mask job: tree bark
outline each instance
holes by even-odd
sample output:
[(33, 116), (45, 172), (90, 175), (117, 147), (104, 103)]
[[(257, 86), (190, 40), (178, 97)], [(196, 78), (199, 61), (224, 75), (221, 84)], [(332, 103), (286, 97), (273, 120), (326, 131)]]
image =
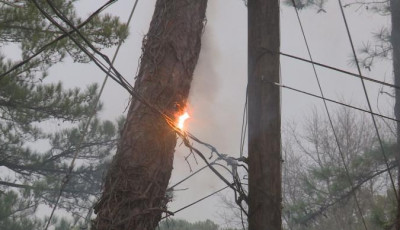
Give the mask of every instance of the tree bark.
[[(173, 155), (177, 139), (175, 131), (168, 125), (162, 116), (140, 102), (136, 98), (132, 98), (126, 121), (118, 148), (106, 177), (103, 194), (94, 209), (97, 216), (92, 225), (93, 229), (102, 230), (152, 230), (156, 228), (170, 198), (166, 196), (166, 191), (173, 165)], [(174, 119), (186, 105), (195, 66), (198, 60), (201, 44), (201, 36), (203, 32), (207, 0), (157, 0), (155, 9), (148, 33), (143, 42), (143, 53), (140, 68), (134, 88), (144, 99), (170, 117)]]
[[(400, 86), (400, 0), (390, 0), (391, 13), (392, 25), (391, 37), (391, 41), (393, 52), (393, 61), (394, 81), (395, 85)], [(400, 91), (395, 89), (395, 107), (394, 111), (396, 119), (400, 121)], [(400, 165), (400, 124), (397, 122), (397, 152), (396, 156), (397, 160), (397, 164)], [(400, 202), (398, 199), (397, 204), (397, 208), (396, 229), (400, 230)], [(398, 175), (397, 179), (398, 184), (397, 188), (398, 196), (396, 197), (400, 197), (400, 167), (398, 167)]]

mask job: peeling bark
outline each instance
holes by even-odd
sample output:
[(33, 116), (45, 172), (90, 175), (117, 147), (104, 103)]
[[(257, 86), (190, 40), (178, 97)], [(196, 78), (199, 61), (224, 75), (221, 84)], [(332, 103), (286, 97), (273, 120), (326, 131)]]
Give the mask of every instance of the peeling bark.
[[(156, 228), (169, 199), (166, 195), (166, 191), (173, 165), (173, 155), (177, 138), (175, 133), (162, 117), (133, 97), (116, 155), (114, 157), (106, 178), (104, 190), (101, 198), (95, 207), (97, 218), (93, 221), (92, 228), (98, 230), (148, 230)], [(139, 73), (136, 80), (134, 88), (144, 99), (173, 119), (185, 105), (189, 93), (193, 72), (198, 59), (201, 45), (201, 36), (203, 32), (207, 0), (158, 0), (155, 9), (149, 31), (143, 42), (143, 53)]]

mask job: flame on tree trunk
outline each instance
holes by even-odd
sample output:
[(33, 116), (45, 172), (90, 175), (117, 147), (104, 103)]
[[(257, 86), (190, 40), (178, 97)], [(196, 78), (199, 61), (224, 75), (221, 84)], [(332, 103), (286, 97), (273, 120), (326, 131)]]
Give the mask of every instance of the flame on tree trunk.
[[(133, 97), (117, 152), (108, 171), (102, 196), (94, 209), (97, 217), (92, 224), (92, 228), (98, 230), (146, 230), (155, 229), (159, 221), (169, 199), (166, 195), (166, 191), (173, 165), (173, 155), (177, 138), (174, 131), (161, 116)], [(157, 0), (154, 13), (148, 33), (143, 42), (143, 53), (139, 71), (134, 88), (145, 100), (173, 119), (184, 109), (189, 92), (193, 74), (199, 55), (201, 44), (201, 37), (204, 26), (207, 0)]]

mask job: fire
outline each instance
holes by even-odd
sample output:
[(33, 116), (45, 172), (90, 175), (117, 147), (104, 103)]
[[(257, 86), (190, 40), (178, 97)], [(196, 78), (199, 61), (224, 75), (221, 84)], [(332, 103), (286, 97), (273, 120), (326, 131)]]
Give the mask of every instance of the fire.
[(179, 115), (177, 127), (181, 130), (185, 129), (184, 128), (184, 123), (186, 119), (190, 118), (189, 114), (187, 113), (189, 112), (185, 112), (185, 113), (180, 116)]

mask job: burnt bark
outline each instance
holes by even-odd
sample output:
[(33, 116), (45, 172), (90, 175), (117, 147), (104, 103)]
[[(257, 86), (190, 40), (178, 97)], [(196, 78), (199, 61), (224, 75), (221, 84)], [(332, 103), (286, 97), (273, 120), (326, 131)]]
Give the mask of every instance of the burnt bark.
[[(106, 177), (103, 194), (95, 207), (96, 218), (92, 224), (92, 229), (103, 230), (148, 230), (156, 228), (169, 199), (165, 194), (173, 166), (173, 156), (177, 138), (175, 131), (170, 127), (162, 116), (135, 98), (132, 99), (126, 122), (118, 148)], [(171, 118), (174, 119), (186, 105), (193, 73), (198, 59), (201, 45), (201, 36), (203, 32), (207, 0), (157, 0), (155, 9), (148, 33), (143, 42), (143, 52), (139, 71), (134, 88), (145, 100)]]
[[(391, 42), (393, 50), (393, 61), (394, 81), (395, 85), (400, 86), (400, 0), (390, 0), (391, 13), (392, 25), (391, 38)], [(400, 121), (400, 91), (395, 89), (395, 106), (394, 111), (396, 119)], [(397, 122), (397, 155), (396, 153), (397, 164), (400, 165), (400, 124)], [(397, 199), (397, 207), (396, 230), (400, 230), (400, 201)], [(398, 187), (397, 185), (398, 199), (400, 196), (400, 167), (398, 167), (398, 173), (397, 177)]]

